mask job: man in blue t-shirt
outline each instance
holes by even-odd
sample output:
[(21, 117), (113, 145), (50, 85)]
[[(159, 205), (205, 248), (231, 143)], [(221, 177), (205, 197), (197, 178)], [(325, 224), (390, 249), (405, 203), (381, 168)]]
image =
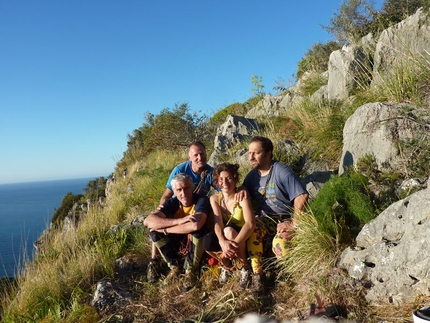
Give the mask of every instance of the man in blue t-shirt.
[[(249, 146), (249, 160), (253, 169), (247, 175), (244, 181), (243, 186), (247, 188), (254, 202), (256, 215), (262, 218), (266, 217), (270, 217), (277, 222), (276, 233), (272, 243), (272, 250), (278, 258), (283, 255), (287, 249), (286, 241), (290, 238), (290, 234), (296, 226), (299, 220), (300, 213), (304, 210), (308, 197), (308, 192), (296, 174), (286, 165), (273, 159), (273, 144), (270, 139), (260, 136), (256, 136), (251, 139)], [(267, 221), (270, 223), (274, 221)]]
[(165, 201), (160, 209), (155, 211), (146, 217), (143, 224), (149, 228), (151, 239), (154, 243), (169, 267), (170, 271), (165, 280), (165, 284), (171, 283), (173, 280), (178, 278), (181, 271), (180, 266), (181, 260), (178, 256), (180, 252), (186, 256), (184, 267), (185, 267), (185, 279), (183, 285), (184, 290), (188, 290), (196, 284), (200, 268), (200, 264), (204, 253), (203, 238), (206, 232), (205, 223), (210, 209), (208, 196), (201, 197), (193, 192), (194, 186), (192, 182), (192, 178), (188, 175), (182, 173), (174, 176), (171, 182), (172, 188), (175, 196)]
[[(175, 175), (183, 173), (188, 175), (191, 177), (194, 187), (194, 193), (200, 196), (206, 196), (213, 185), (212, 180), (213, 167), (207, 164), (207, 155), (205, 145), (199, 141), (194, 141), (189, 146), (189, 152), (188, 154), (189, 160), (178, 165), (172, 170), (166, 185), (166, 189), (161, 198), (159, 204), (162, 205), (167, 200), (174, 196), (174, 194), (171, 182)], [(152, 252), (150, 262), (147, 269), (147, 281), (151, 283), (155, 282), (159, 278), (158, 259), (157, 261), (158, 251), (156, 247), (153, 243), (152, 246)]]
[(213, 185), (212, 180), (213, 167), (207, 164), (207, 156), (205, 146), (201, 141), (194, 141), (189, 146), (189, 155), (188, 153), (189, 160), (178, 165), (172, 170), (166, 185), (166, 189), (160, 200), (160, 205), (162, 204), (168, 199), (173, 196), (173, 192), (171, 184), (172, 177), (180, 173), (188, 174), (192, 179), (194, 186), (194, 193), (195, 193), (201, 196), (206, 196)]

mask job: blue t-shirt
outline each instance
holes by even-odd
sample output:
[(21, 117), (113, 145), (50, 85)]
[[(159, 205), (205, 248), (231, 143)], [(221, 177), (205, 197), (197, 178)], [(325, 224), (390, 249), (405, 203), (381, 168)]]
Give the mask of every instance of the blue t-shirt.
[(256, 214), (267, 215), (272, 216), (277, 215), (281, 215), (282, 218), (289, 218), (293, 212), (294, 203), (293, 202), (296, 197), (307, 192), (305, 187), (301, 182), (297, 175), (293, 172), (291, 168), (281, 162), (275, 161), (273, 167), (271, 175), (266, 187), (265, 188), (268, 175), (260, 176), (258, 169), (252, 169), (247, 175), (243, 184), (249, 192), (252, 198), (257, 204)]
[(210, 190), (212, 185), (213, 177), (212, 178), (214, 168), (207, 164), (206, 169), (204, 175), (203, 181), (201, 181), (201, 175), (193, 172), (191, 165), (191, 161), (186, 161), (176, 166), (172, 171), (167, 182), (166, 187), (167, 188), (173, 191), (171, 184), (171, 181), (176, 174), (184, 173), (188, 175), (192, 178), (195, 190), (194, 189), (194, 193), (196, 193), (200, 196), (206, 196)]

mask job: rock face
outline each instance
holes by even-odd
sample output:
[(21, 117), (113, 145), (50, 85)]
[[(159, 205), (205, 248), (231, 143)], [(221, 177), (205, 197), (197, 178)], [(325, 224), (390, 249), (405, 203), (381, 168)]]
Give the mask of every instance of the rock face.
[(394, 66), (399, 65), (407, 66), (409, 68), (413, 68), (416, 61), (428, 61), (430, 54), (429, 50), (430, 46), (430, 17), (420, 9), (414, 14), (399, 23), (383, 31), (376, 45), (374, 60), (374, 72), (375, 78), (372, 83), (378, 82), (380, 75), (386, 72), (391, 73)]
[(350, 94), (356, 87), (365, 85), (361, 83), (369, 82), (370, 80), (368, 75), (369, 71), (367, 67), (369, 63), (368, 55), (365, 50), (368, 47), (356, 46), (344, 46), (341, 50), (335, 51), (331, 53), (328, 66), (329, 68), (329, 74), (327, 90), (329, 100), (337, 99), (344, 100), (348, 98)]
[(251, 118), (247, 118), (240, 116), (233, 115), (229, 115), (224, 123), (218, 127), (216, 135), (214, 141), (214, 150), (209, 159), (208, 163), (211, 165), (217, 165), (223, 157), (228, 156), (228, 150), (236, 145), (241, 144), (246, 137), (249, 137), (258, 130), (258, 125), (256, 120)]
[(258, 103), (255, 107), (248, 111), (246, 115), (247, 118), (254, 118), (262, 116), (276, 116), (280, 115), (283, 111), (283, 108), (281, 107), (281, 103), (284, 97), (280, 96), (274, 96), (268, 95), (258, 102)]
[(359, 107), (351, 117), (346, 121), (343, 132), (343, 139), (344, 143), (341, 161), (339, 167), (339, 174), (342, 174), (347, 167), (356, 164), (358, 160), (368, 154), (374, 157), (380, 169), (384, 169), (394, 171), (403, 171), (405, 163), (404, 157), (400, 153), (398, 146), (399, 141), (408, 140), (413, 138), (417, 138), (423, 133), (428, 135), (428, 131), (430, 124), (428, 118), (424, 116), (425, 112), (420, 109), (405, 105), (391, 105), (379, 103), (370, 103)]
[(430, 229), (430, 188), (427, 188), (391, 205), (376, 218), (365, 225), (356, 240), (356, 247), (345, 250), (338, 265), (347, 271), (350, 276), (358, 280), (369, 280), (371, 285), (366, 297), (371, 303), (388, 303), (399, 304), (413, 300), (416, 295), (420, 294), (430, 296), (430, 251), (428, 241)]

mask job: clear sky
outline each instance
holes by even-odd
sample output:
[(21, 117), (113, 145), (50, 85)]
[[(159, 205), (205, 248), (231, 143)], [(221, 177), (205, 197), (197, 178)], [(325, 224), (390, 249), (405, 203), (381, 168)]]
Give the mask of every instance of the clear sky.
[(233, 102), (243, 102), (252, 96), (251, 74), (261, 75), (266, 92), (271, 92), (276, 80), (282, 79), (288, 82), (296, 71), (297, 64), (313, 43), (330, 41), (330, 36), (322, 29), (341, 5), (342, 0), (211, 0), (124, 0), (59, 0), (27, 1), (1, 0), (0, 6), (0, 183), (87, 177), (109, 176), (127, 148), (127, 134), (142, 125), (146, 111), (157, 115), (164, 108), (172, 108), (177, 103), (188, 102), (191, 109), (211, 115)]

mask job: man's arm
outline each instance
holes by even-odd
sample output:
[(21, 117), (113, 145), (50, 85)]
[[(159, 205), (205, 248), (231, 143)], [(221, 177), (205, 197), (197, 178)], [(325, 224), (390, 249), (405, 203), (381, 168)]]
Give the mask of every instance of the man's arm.
[(162, 212), (158, 210), (156, 210), (145, 218), (144, 223), (144, 225), (148, 227), (151, 231), (161, 231), (165, 228), (173, 225), (175, 224), (171, 221), (176, 219), (171, 219), (167, 218), (165, 214)]
[(182, 220), (183, 222), (179, 224), (166, 228), (166, 231), (162, 231), (166, 233), (183, 234), (191, 233), (201, 229), (205, 223), (207, 218), (207, 214), (202, 212), (197, 212), (195, 213), (187, 216), (183, 218), (176, 220)]
[(304, 211), (306, 206), (306, 204), (308, 197), (308, 193), (302, 193), (295, 198), (293, 202), (294, 207), (294, 211), (292, 219), (292, 221), (285, 221), (277, 224), (277, 233), (281, 233), (285, 232), (288, 233), (294, 230), (297, 226), (299, 222), (299, 217), (300, 213)]
[(205, 223), (207, 216), (206, 214), (201, 212), (197, 212), (191, 215), (181, 218), (176, 219), (174, 218), (167, 218), (163, 212), (157, 210), (151, 214), (146, 217), (144, 221), (144, 225), (148, 227), (152, 231), (156, 231), (160, 232), (169, 233), (181, 234), (190, 233), (199, 230)]
[(161, 198), (159, 204), (162, 205), (164, 204), (164, 202), (173, 196), (173, 191), (171, 189), (167, 188), (166, 189)]
[(301, 212), (302, 212), (306, 209), (305, 208), (308, 198), (309, 194), (308, 193), (304, 193), (299, 195), (294, 199), (294, 207), (293, 222), (294, 226), (297, 226), (299, 219), (298, 219)]

